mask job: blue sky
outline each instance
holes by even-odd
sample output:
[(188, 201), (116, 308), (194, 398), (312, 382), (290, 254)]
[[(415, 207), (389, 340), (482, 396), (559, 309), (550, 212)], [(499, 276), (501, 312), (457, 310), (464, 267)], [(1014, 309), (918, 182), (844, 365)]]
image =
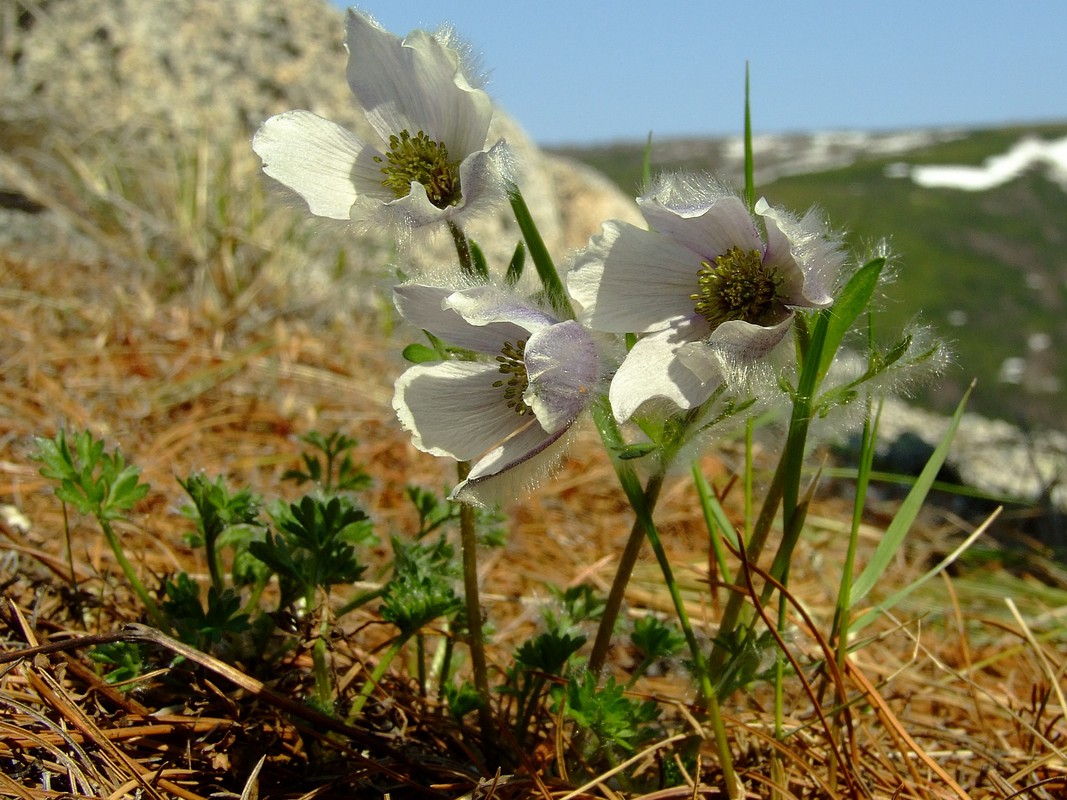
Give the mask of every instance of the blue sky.
[(505, 4), (497, 0), (365, 0), (356, 4), (397, 35), (450, 23), (472, 44), (489, 76), (488, 91), (541, 144), (583, 143), (643, 139), (651, 130), (656, 137), (733, 134), (742, 130), (744, 63), (750, 63), (754, 130), (759, 133), (837, 129), (873, 130), (1067, 120), (1067, 2), (1063, 0), (1024, 0), (1014, 3), (979, 0), (800, 1), (796, 0), (652, 2), (591, 2), (552, 0)]

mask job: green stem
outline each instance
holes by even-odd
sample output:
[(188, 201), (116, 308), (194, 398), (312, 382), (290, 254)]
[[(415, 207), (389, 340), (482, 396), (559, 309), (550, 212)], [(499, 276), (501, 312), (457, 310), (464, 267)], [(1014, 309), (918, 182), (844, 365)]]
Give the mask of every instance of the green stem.
[[(618, 478), (645, 536), (648, 540), (658, 561), (691, 655), (701, 697), (701, 704), (708, 717), (719, 756), (728, 795), (731, 799), (739, 797), (740, 784), (734, 771), (725, 726), (717, 696), (711, 683), (706, 659), (693, 630), (678, 586), (652, 516), (652, 504), (646, 503), (646, 496), (658, 497), (659, 489), (654, 483), (662, 483), (664, 469), (673, 456), (678, 444), (682, 440), (683, 430), (672, 444), (671, 452), (664, 455), (660, 472), (651, 479), (647, 488), (642, 490), (639, 480), (629, 462), (616, 458), (611, 459)], [(601, 397), (592, 404), (592, 412), (608, 452), (615, 453), (622, 440), (606, 397)]]
[(322, 631), (316, 639), (311, 649), (315, 687), (315, 693), (319, 710), (332, 715), (333, 711), (333, 699), (332, 684), (327, 659), (327, 643)]
[[(825, 343), (828, 317), (821, 313), (811, 334), (800, 322), (794, 326), (800, 354), (801, 371), (795, 396), (785, 445), (745, 552), (749, 563), (757, 563), (761, 555), (779, 506), (782, 507), (783, 537), (770, 572), (778, 580), (787, 572), (789, 560), (798, 538), (804, 517), (804, 513), (798, 513), (803, 461), (816, 390), (819, 382), (819, 368)], [(739, 621), (747, 592), (740, 575), (728, 600), (709, 662), (713, 674), (719, 674), (728, 654), (722, 643), (729, 641)]]
[(344, 604), (337, 610), (335, 615), (339, 617), (343, 616), (372, 600), (382, 596), (385, 592), (385, 587), (384, 585), (375, 589), (366, 591), (358, 595)]
[[(625, 591), (643, 543), (645, 534), (644, 526), (640, 520), (635, 519), (628, 539), (621, 555), (598, 628), (587, 668), (595, 675), (599, 675), (604, 665), (616, 622), (624, 599)], [(663, 482), (663, 474), (657, 474), (650, 479), (644, 491), (645, 502), (649, 508), (654, 508)]]
[[(745, 560), (749, 563), (756, 563), (765, 545), (781, 500), (785, 458), (784, 452), (764, 497), (764, 501), (745, 550)], [(747, 593), (743, 569), (738, 572), (728, 597), (720, 624), (719, 631), (709, 659), (709, 668), (712, 674), (719, 674), (728, 654), (724, 644), (736, 628), (743, 609)]]
[(318, 633), (312, 645), (311, 650), (315, 688), (315, 698), (320, 710), (332, 716), (335, 710), (335, 701), (332, 681), (327, 656), (327, 644), (331, 623), (331, 617), (329, 611), (329, 594), (326, 588), (312, 588), (306, 592), (304, 600), (306, 608), (313, 609), (318, 621)]
[(205, 535), (205, 550), (210, 579), (213, 586), (217, 592), (222, 593), (225, 584), (222, 573), (217, 546), (218, 535), (210, 535), (212, 536)]
[[(474, 685), (480, 697), (479, 718), (484, 748), (488, 754), (493, 749), (493, 721), (491, 711), (489, 685), (482, 626), (482, 611), (479, 595), (479, 583), (477, 553), (477, 538), (475, 520), (475, 508), (464, 503), (460, 510), (461, 544), (469, 646)], [(470, 469), (470, 462), (458, 462), (457, 469), (460, 482), (465, 479)]]
[(132, 588), (144, 605), (152, 622), (157, 628), (166, 633), (170, 633), (170, 628), (162, 611), (140, 580), (129, 561), (126, 557), (118, 536), (105, 516), (99, 514), (97, 518), (115, 557)]
[(369, 677), (364, 683), (359, 694), (354, 700), (349, 712), (347, 722), (352, 725), (360, 714), (370, 695), (378, 685), (388, 668), (410, 636), (410, 635), (400, 635), (381, 658)]
[(738, 797), (737, 791), (740, 785), (734, 772), (725, 726), (716, 692), (712, 686), (705, 656), (694, 634), (682, 596), (657, 530), (651, 517), (651, 509), (644, 505), (642, 496), (639, 508), (635, 508), (644, 523), (646, 536), (658, 561), (689, 648), (702, 699), (702, 705), (707, 714), (719, 755), (728, 795), (732, 799)]
[(436, 683), (436, 698), (444, 698), (444, 688), (450, 676), (453, 647), (453, 638), (450, 634), (448, 620), (443, 622), (445, 635), (435, 653), (431, 674)]

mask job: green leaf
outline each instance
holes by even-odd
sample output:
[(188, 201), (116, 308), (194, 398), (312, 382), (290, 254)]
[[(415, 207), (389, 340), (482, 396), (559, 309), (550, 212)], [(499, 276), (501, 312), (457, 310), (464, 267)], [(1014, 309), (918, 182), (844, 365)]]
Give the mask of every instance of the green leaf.
[(482, 248), (473, 240), (468, 240), (472, 263), (475, 275), (479, 277), (483, 282), (488, 282), (490, 278), (488, 264)]
[[(128, 510), (147, 495), (150, 487), (146, 484), (140, 483), (140, 470), (132, 466), (124, 466), (118, 473), (110, 477), (110, 490), (105, 508), (110, 513), (120, 510)], [(121, 460), (117, 460), (115, 466), (121, 465)], [(116, 452), (116, 459), (121, 459), (120, 455)]]
[(43, 477), (60, 482), (55, 492), (59, 498), (75, 507), (79, 512), (95, 516), (102, 521), (121, 517), (121, 512), (129, 510), (149, 492), (149, 485), (140, 483), (140, 469), (126, 464), (121, 452), (117, 450), (111, 455), (104, 453), (104, 442), (94, 438), (90, 432), (84, 431), (74, 435), (72, 450), (65, 433), (61, 429), (52, 440), (38, 438), (35, 458), (43, 463), (40, 471)]
[(366, 514), (343, 495), (326, 498), (307, 495), (296, 503), (279, 505), (270, 512), (279, 535), (267, 534), (264, 541), (251, 541), (248, 546), (249, 552), (277, 572), (280, 580), (283, 607), (299, 597), (308, 597), (317, 588), (329, 589), (332, 585), (356, 582), (362, 575), (366, 567), (359, 562), (353, 543), (363, 543), (374, 537)]
[(744, 136), (744, 168), (745, 188), (744, 193), (746, 205), (751, 212), (754, 208), (755, 204), (754, 163), (754, 154), (752, 136), (751, 109), (750, 100), (750, 72), (749, 65), (746, 61), (745, 70)]
[(876, 619), (882, 611), (892, 608), (928, 581), (940, 574), (958, 559), (978, 538), (984, 534), (988, 527), (999, 515), (1001, 509), (997, 508), (986, 520), (957, 547), (936, 565), (914, 581), (898, 590), (850, 623), (849, 628), (850, 636), (865, 627)]
[(533, 639), (525, 641), (516, 652), (514, 658), (515, 666), (519, 669), (541, 672), (551, 675), (560, 675), (569, 658), (580, 649), (587, 639), (584, 635), (568, 633), (544, 632)]
[(819, 367), (818, 377), (820, 382), (824, 378), (847, 333), (861, 314), (868, 308), (885, 264), (885, 258), (875, 258), (865, 264), (853, 274), (834, 302), (833, 306), (819, 313), (827, 316), (826, 338), (823, 347)]
[(650, 661), (671, 657), (677, 654), (686, 644), (684, 635), (677, 629), (669, 626), (657, 617), (652, 615), (639, 618), (635, 623), (631, 636), (632, 643), (642, 654), (645, 659)]
[(518, 186), (513, 184), (509, 188), (509, 197), (515, 217), (526, 243), (527, 248), (536, 268), (542, 285), (552, 307), (560, 319), (573, 319), (575, 315), (555, 265)]
[(451, 615), (461, 610), (464, 605), (453, 589), (458, 574), (454, 560), (454, 548), (442, 537), (432, 544), (417, 542), (408, 544), (395, 537), (392, 541), (394, 553), (394, 574), (384, 587), (381, 616), (400, 630), (402, 637), (410, 636), (437, 618)]
[(508, 265), (504, 280), (506, 287), (512, 287), (518, 283), (524, 271), (526, 251), (526, 245), (521, 239), (516, 245), (513, 255)]
[(605, 682), (599, 684), (595, 675), (585, 671), (580, 678), (572, 678), (567, 687), (565, 714), (583, 728), (590, 731), (599, 739), (602, 746), (614, 746), (631, 753), (637, 744), (654, 735), (656, 731), (652, 724), (658, 718), (658, 710), (655, 702), (650, 700), (641, 702), (625, 697), (621, 686), (617, 685), (613, 676), (609, 676)]
[(559, 604), (558, 615), (556, 609), (549, 607), (542, 612), (548, 631), (561, 634), (574, 631), (583, 623), (589, 621), (597, 621), (602, 617), (607, 601), (598, 595), (594, 587), (589, 584), (584, 583), (564, 589), (549, 585), (549, 589)]
[(712, 546), (723, 581), (727, 584), (734, 582), (728, 564), (727, 548), (723, 544), (724, 535), (732, 549), (739, 551), (740, 547), (738, 534), (702, 471), (699, 461), (694, 460), (692, 464), (692, 473)]
[(950, 422), (948, 429), (891, 522), (866, 567), (853, 584), (850, 592), (852, 607), (869, 593), (895, 557), (918, 514), (930, 489), (947, 457), (953, 439), (974, 386), (973, 382), (961, 400)]

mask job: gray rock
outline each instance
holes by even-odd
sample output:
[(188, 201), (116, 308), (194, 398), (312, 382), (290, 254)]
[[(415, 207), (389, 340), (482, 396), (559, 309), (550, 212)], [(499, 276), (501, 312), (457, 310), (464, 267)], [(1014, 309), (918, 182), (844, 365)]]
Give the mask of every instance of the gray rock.
[[(1067, 434), (1054, 431), (1026, 432), (1004, 421), (989, 419), (973, 413), (964, 413), (949, 451), (949, 461), (956, 468), (963, 483), (994, 495), (1030, 502), (1043, 502), (1061, 510), (1067, 510)], [(914, 407), (896, 398), (888, 398), (884, 403), (879, 429), (880, 440), (888, 445), (910, 433), (932, 446), (939, 443), (949, 427), (950, 419)]]
[[(154, 135), (173, 142), (175, 149), (195, 148), (206, 132), (212, 141), (249, 139), (265, 118), (289, 109), (306, 109), (366, 135), (369, 131), (346, 84), (342, 12), (322, 0), (52, 0), (16, 1), (0, 10), (0, 140), (9, 152), (32, 150), (60, 126), (69, 137)], [(583, 242), (599, 225), (588, 210), (594, 207), (608, 216), (639, 220), (635, 205), (611, 184), (571, 165), (563, 167), (543, 153), (506, 114), (498, 113), (491, 135), (506, 138), (522, 171), (521, 187), (550, 250), (559, 255)], [(506, 265), (518, 238), (517, 226), (505, 215), (482, 221), (469, 231), (486, 252), (491, 264)], [(403, 254), (407, 268), (451, 263), (455, 258), (449, 238), (442, 236)], [(13, 191), (54, 208), (56, 189), (38, 174), (13, 187), (0, 170), (0, 191)], [(54, 223), (24, 220), (24, 239), (40, 226), (42, 242), (54, 241)], [(371, 244), (371, 253), (390, 250), (385, 241)]]

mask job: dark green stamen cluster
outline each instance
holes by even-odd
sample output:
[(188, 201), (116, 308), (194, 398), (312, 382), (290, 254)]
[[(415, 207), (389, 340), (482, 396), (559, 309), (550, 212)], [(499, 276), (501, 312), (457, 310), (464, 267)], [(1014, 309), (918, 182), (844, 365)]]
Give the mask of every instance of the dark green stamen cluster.
[(779, 321), (781, 302), (778, 298), (779, 277), (776, 271), (764, 264), (761, 253), (755, 250), (745, 252), (734, 246), (711, 262), (703, 261), (698, 273), (699, 291), (689, 297), (695, 302), (694, 310), (705, 318), (713, 329), (726, 321), (740, 320), (759, 325), (772, 325)]
[(412, 182), (418, 182), (424, 186), (431, 203), (441, 209), (457, 204), (461, 198), (458, 161), (450, 161), (444, 142), (431, 140), (422, 130), (414, 137), (405, 129), (398, 135), (391, 135), (389, 142), (389, 150), (385, 157), (376, 156), (374, 160), (382, 165), (381, 172), (385, 177), (381, 184), (393, 192), (398, 199), (407, 196)]
[(524, 401), (522, 397), (529, 384), (527, 373), (524, 361), (525, 341), (521, 339), (515, 343), (505, 342), (500, 355), (496, 356), (496, 361), (500, 363), (499, 372), (510, 377), (493, 382), (493, 387), (504, 387), (504, 396), (507, 402), (507, 406), (521, 416), (530, 413), (531, 409)]

